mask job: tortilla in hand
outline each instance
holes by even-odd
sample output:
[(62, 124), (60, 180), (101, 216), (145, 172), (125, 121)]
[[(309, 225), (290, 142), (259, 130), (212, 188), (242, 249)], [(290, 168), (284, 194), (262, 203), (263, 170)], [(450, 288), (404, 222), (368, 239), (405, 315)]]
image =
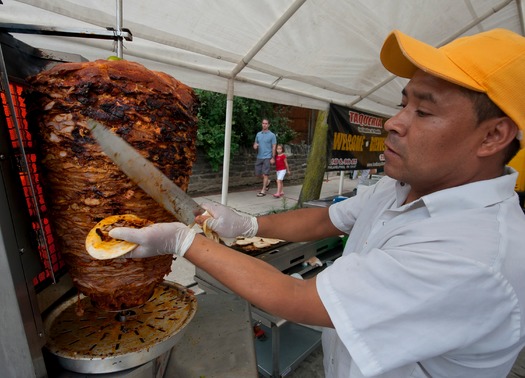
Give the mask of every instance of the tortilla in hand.
[(128, 242), (123, 240), (115, 239), (109, 236), (109, 231), (114, 228), (119, 227), (128, 227), (141, 228), (154, 223), (131, 214), (125, 214), (110, 216), (102, 220), (91, 229), (86, 238), (85, 245), (87, 251), (93, 258), (101, 260), (117, 258), (130, 252), (137, 247), (137, 244)]

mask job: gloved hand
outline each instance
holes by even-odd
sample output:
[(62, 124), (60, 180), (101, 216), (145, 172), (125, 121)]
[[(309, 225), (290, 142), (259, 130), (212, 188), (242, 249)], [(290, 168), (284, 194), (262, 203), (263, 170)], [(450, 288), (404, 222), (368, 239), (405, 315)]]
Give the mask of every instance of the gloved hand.
[(109, 236), (113, 238), (119, 239), (138, 244), (139, 246), (125, 256), (127, 258), (140, 258), (156, 256), (166, 254), (174, 254), (182, 257), (190, 247), (194, 239), (196, 234), (194, 230), (181, 223), (174, 222), (172, 223), (157, 223), (140, 229), (127, 227), (117, 227), (109, 231)]
[(258, 225), (256, 217), (249, 215), (243, 215), (226, 206), (216, 203), (205, 203), (201, 206), (213, 217), (207, 220), (207, 226), (218, 234), (219, 236), (229, 238), (234, 238), (238, 236), (251, 237), (256, 236), (258, 229)]

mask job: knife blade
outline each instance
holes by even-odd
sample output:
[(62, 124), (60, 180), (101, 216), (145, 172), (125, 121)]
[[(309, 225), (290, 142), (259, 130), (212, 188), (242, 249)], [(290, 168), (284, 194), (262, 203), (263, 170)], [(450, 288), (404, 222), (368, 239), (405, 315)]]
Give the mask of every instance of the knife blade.
[(173, 182), (129, 144), (119, 136), (109, 130), (102, 123), (88, 118), (87, 123), (89, 128), (104, 153), (134, 182), (158, 203), (177, 218), (177, 220), (187, 225), (193, 224), (195, 216), (206, 212), (192, 198)]

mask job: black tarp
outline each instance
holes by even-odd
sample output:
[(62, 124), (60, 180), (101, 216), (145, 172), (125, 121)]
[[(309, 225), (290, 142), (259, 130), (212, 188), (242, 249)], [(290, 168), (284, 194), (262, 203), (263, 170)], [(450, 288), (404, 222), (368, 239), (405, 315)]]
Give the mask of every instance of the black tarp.
[(334, 171), (379, 168), (384, 165), (384, 142), (387, 133), (384, 128), (384, 124), (387, 119), (370, 114), (354, 110), (350, 108), (338, 105), (332, 104), (328, 116), (328, 126), (329, 126), (327, 147), (328, 157), (328, 162), (327, 171)]

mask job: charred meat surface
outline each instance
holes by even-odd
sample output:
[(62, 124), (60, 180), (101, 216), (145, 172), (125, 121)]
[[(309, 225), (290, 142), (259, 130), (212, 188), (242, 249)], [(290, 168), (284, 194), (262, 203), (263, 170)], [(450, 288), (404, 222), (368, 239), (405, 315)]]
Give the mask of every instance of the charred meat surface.
[(110, 310), (131, 308), (144, 303), (171, 268), (172, 256), (168, 255), (143, 259), (94, 260), (85, 250), (84, 241), (88, 232), (96, 223), (110, 215), (132, 213), (155, 222), (167, 222), (176, 220), (122, 173), (101, 150), (86, 125), (87, 117), (102, 122), (130, 144), (185, 191), (188, 187), (193, 163), (196, 156), (197, 110), (198, 100), (192, 89), (164, 73), (149, 70), (140, 64), (124, 60), (116, 61), (97, 60), (93, 62), (59, 64), (28, 79), (29, 87), (24, 93), (30, 130), (35, 137), (39, 163), (42, 168), (42, 180), (58, 244), (67, 264), (75, 285), (100, 308)]

